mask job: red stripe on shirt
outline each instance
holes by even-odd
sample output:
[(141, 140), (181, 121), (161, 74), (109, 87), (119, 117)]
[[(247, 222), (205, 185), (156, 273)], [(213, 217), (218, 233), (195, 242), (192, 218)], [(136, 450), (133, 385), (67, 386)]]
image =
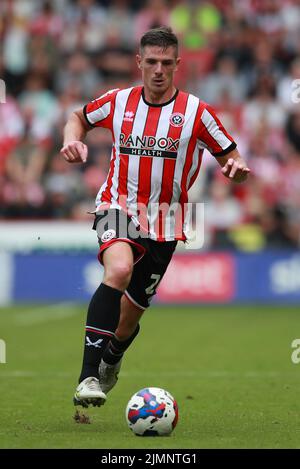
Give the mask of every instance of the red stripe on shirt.
[[(148, 227), (147, 212), (147, 208), (151, 192), (151, 180), (153, 157), (140, 157), (139, 170), (138, 186), (137, 197), (137, 201), (139, 212), (139, 220), (142, 227), (146, 228)], [(146, 121), (143, 133), (143, 137), (146, 136), (151, 136), (155, 137), (157, 130), (162, 108), (160, 107), (153, 107), (149, 106)]]
[[(179, 198), (180, 209), (179, 213), (175, 215), (175, 235), (177, 239), (187, 240), (183, 230), (183, 226), (189, 209), (191, 213), (191, 207), (189, 208), (187, 204), (188, 200), (188, 196), (187, 191), (193, 184), (196, 179), (201, 167), (203, 153), (204, 149), (200, 149), (198, 153), (198, 161), (196, 169), (194, 173), (191, 178), (184, 196)], [(192, 220), (190, 217), (189, 224)], [(189, 231), (189, 228), (186, 229)]]
[(112, 153), (113, 155), (111, 159), (110, 164), (109, 170), (107, 178), (107, 184), (105, 189), (101, 195), (101, 201), (111, 203), (112, 199), (111, 189), (112, 185), (112, 181), (114, 172), (114, 168), (116, 157), (116, 151), (115, 146), (113, 146)]
[[(203, 111), (203, 107), (200, 102), (196, 113), (190, 140), (188, 146), (186, 155), (185, 162), (183, 169), (181, 181), (181, 194), (179, 199), (179, 203), (181, 207), (180, 220), (177, 215), (175, 222), (176, 230), (176, 234), (180, 223), (181, 225), (181, 231), (184, 240), (185, 238), (182, 229), (184, 220), (186, 213), (186, 209), (185, 205), (188, 200), (188, 194), (187, 179), (193, 163), (193, 156), (195, 149), (197, 141), (197, 128), (201, 125), (200, 118)], [(199, 160), (196, 172), (199, 171), (201, 163), (201, 157)], [(198, 156), (200, 157), (200, 151)], [(192, 185), (190, 183), (189, 187)]]
[[(132, 89), (128, 98), (125, 108), (123, 117), (123, 121), (121, 129), (121, 133), (125, 135), (125, 141), (132, 132), (134, 122), (138, 105), (141, 98), (142, 87), (137, 87)], [(118, 202), (122, 207), (122, 208), (126, 209), (126, 204), (128, 192), (127, 186), (129, 155), (120, 154), (119, 180), (118, 189)], [(131, 112), (134, 114), (131, 120), (124, 120), (125, 114), (127, 112)]]
[[(159, 211), (158, 218), (156, 222), (155, 232), (158, 233), (157, 241), (164, 241), (165, 222), (165, 218), (172, 200), (173, 192), (173, 184), (176, 162), (176, 158), (172, 159), (165, 159), (164, 161), (161, 190), (159, 200)], [(179, 93), (174, 103), (172, 114), (178, 113), (185, 115), (188, 98), (188, 93), (180, 92)], [(167, 138), (171, 138), (174, 140), (180, 139), (183, 126), (177, 127), (170, 123)]]
[[(101, 196), (101, 200), (110, 203), (112, 199), (111, 189), (112, 185), (112, 181), (114, 172), (114, 168), (116, 157), (116, 152), (115, 145), (113, 145), (112, 150), (112, 158), (111, 158), (109, 170), (107, 178), (107, 184), (105, 189)], [(107, 122), (107, 125), (110, 129), (112, 133), (113, 143), (115, 139), (113, 127), (113, 121), (115, 110), (115, 103), (117, 94), (117, 90), (111, 102), (111, 110), (110, 114), (105, 120), (109, 119), (109, 122)]]
[(201, 166), (203, 154), (204, 149), (200, 149), (198, 155), (198, 164), (196, 170), (192, 176), (189, 183), (187, 190), (192, 186), (194, 182), (197, 177)]
[(188, 146), (182, 175), (181, 182), (181, 193), (179, 201), (181, 205), (187, 202), (188, 198), (187, 193), (188, 188), (187, 187), (187, 181), (188, 175), (192, 166), (193, 160), (193, 155), (195, 148), (197, 140), (198, 133), (197, 131), (197, 127), (201, 126), (200, 118), (203, 111), (203, 106), (200, 102), (196, 113), (190, 140)]
[(87, 104), (86, 109), (87, 117), (92, 112), (99, 109), (104, 105), (109, 102), (111, 103), (111, 107), (109, 115), (105, 118), (98, 121), (93, 124), (92, 125), (96, 127), (102, 127), (112, 129), (112, 124), (114, 113), (116, 96), (119, 90), (120, 89), (116, 89), (113, 93), (109, 93), (109, 92), (101, 98), (96, 99), (93, 101)]

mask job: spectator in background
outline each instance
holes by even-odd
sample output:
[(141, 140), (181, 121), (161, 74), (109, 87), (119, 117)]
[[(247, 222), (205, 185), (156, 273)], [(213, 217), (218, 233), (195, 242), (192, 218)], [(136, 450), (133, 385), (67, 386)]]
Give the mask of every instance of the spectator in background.
[(75, 88), (84, 102), (88, 96), (94, 96), (96, 90), (102, 84), (102, 77), (94, 66), (90, 58), (85, 54), (78, 51), (71, 55), (67, 60), (66, 67), (59, 70), (56, 77), (56, 91), (61, 94), (68, 93), (71, 89)]
[(82, 180), (84, 183), (85, 190), (85, 194), (84, 198), (80, 198), (79, 201), (72, 205), (71, 214), (72, 219), (85, 219), (90, 221), (90, 215), (91, 209), (94, 205), (94, 201), (97, 194), (100, 186), (105, 182), (107, 175), (109, 167), (109, 159), (107, 156), (107, 150), (101, 151), (97, 155), (93, 157), (93, 162), (88, 165), (85, 169), (82, 175)]
[(65, 21), (69, 24), (73, 24), (77, 28), (81, 23), (83, 19), (90, 25), (99, 22), (99, 26), (105, 22), (106, 16), (106, 11), (97, 1), (93, 0), (75, 0), (68, 3), (68, 7), (65, 16)]
[(275, 206), (275, 207), (264, 212), (260, 220), (260, 224), (265, 238), (265, 243), (264, 247), (270, 249), (289, 249), (296, 248), (298, 243), (297, 237), (297, 233), (293, 229), (291, 225), (289, 225), (287, 216), (284, 210), (279, 206)]
[(0, 104), (0, 175), (3, 174), (6, 167), (6, 162), (9, 157), (11, 153), (20, 142), (24, 131), (24, 121), (20, 110), (18, 105), (16, 101), (11, 95), (6, 96), (6, 101), (5, 106), (2, 104)]
[(7, 178), (4, 187), (3, 193), (4, 201), (7, 205), (7, 214), (11, 217), (24, 217), (41, 216), (40, 210), (44, 202), (44, 192), (41, 183), (41, 179), (46, 162), (46, 149), (42, 142), (38, 142), (33, 137), (30, 128), (30, 116), (24, 114), (24, 131), (21, 139), (11, 152), (6, 161), (6, 174)]
[(288, 152), (288, 156), (285, 162), (282, 173), (281, 188), (280, 195), (281, 193), (281, 207), (284, 208), (287, 218), (287, 222), (299, 240), (300, 226), (300, 153), (298, 153), (291, 147)]
[(202, 97), (202, 99), (215, 105), (220, 102), (224, 92), (233, 103), (240, 103), (246, 97), (246, 84), (244, 79), (238, 72), (234, 59), (229, 56), (224, 56), (218, 60), (215, 71), (209, 74), (198, 83), (198, 95)]
[(83, 106), (84, 101), (80, 92), (80, 88), (77, 83), (71, 85), (73, 86), (66, 87), (65, 91), (58, 95), (58, 113), (56, 121), (52, 129), (51, 137), (52, 139), (53, 145), (58, 147), (62, 137), (62, 126), (71, 113), (79, 107)]
[(261, 187), (261, 193), (265, 202), (271, 207), (275, 205), (278, 200), (279, 194), (278, 187), (280, 183), (282, 175), (282, 168), (283, 164), (275, 150), (275, 145), (270, 144), (271, 142), (271, 134), (272, 132), (266, 121), (260, 120), (252, 130), (249, 140), (248, 147), (248, 157), (253, 169), (253, 175), (257, 182)]
[(276, 99), (276, 90), (274, 81), (272, 75), (264, 74), (259, 76), (257, 82), (253, 88), (250, 100), (245, 103), (243, 114), (243, 127), (245, 132), (256, 127), (257, 123), (266, 121), (267, 127), (279, 129), (283, 128), (285, 119), (285, 115), (281, 105)]
[(99, 70), (105, 81), (116, 88), (120, 88), (124, 84), (128, 84), (134, 72), (133, 53), (129, 45), (121, 43), (118, 28), (109, 32), (106, 39), (106, 45), (99, 53), (99, 55), (96, 61)]
[(36, 18), (28, 25), (28, 29), (30, 36), (28, 43), (29, 59), (28, 67), (31, 72), (47, 76), (48, 80), (48, 86), (53, 88), (52, 79), (53, 75), (55, 76), (60, 64), (60, 53), (59, 48), (61, 36), (63, 28), (63, 19), (53, 11), (53, 5), (46, 2), (41, 12), (37, 14)]
[(299, 159), (300, 157), (300, 109), (298, 108), (288, 116), (287, 122), (286, 125), (286, 133), (289, 141), (294, 148), (298, 154)]
[(133, 50), (135, 45), (135, 37), (133, 33), (133, 26), (135, 22), (133, 17), (128, 6), (128, 0), (113, 0), (109, 2), (109, 6), (106, 13), (105, 30), (105, 37), (111, 36), (113, 30), (118, 39), (119, 45), (126, 45), (129, 50)]
[(260, 82), (262, 77), (269, 77), (277, 84), (283, 73), (283, 66), (275, 55), (275, 47), (268, 41), (266, 37), (262, 37), (261, 33), (257, 33), (258, 40), (253, 37), (254, 41), (252, 48), (252, 60), (248, 64), (245, 77), (248, 81), (248, 88), (252, 93)]
[(77, 50), (82, 50), (88, 53), (95, 53), (104, 45), (106, 40), (105, 36), (106, 28), (106, 11), (93, 0), (76, 0), (75, 4), (71, 3), (67, 9), (65, 16), (65, 24), (61, 42), (62, 50), (66, 53), (71, 53)]
[(41, 8), (41, 12), (32, 20), (29, 30), (31, 34), (36, 34), (46, 36), (48, 39), (52, 38), (58, 46), (63, 29), (63, 18), (58, 14), (56, 12), (52, 2), (48, 0), (43, 3)]
[(26, 19), (20, 16), (15, 16), (11, 10), (7, 10), (2, 18), (2, 43), (1, 47), (3, 56), (3, 65), (9, 85), (9, 89), (12, 94), (17, 94), (22, 88), (22, 84), (29, 65), (29, 50), (28, 46), (29, 40), (29, 34), (27, 27)]
[[(289, 69), (289, 73), (282, 77), (278, 84), (278, 99), (282, 106), (284, 110), (292, 110), (295, 108), (299, 107), (300, 102), (294, 102), (292, 98), (292, 94), (295, 88), (293, 86), (296, 80), (298, 81), (298, 89), (300, 86), (300, 56), (297, 56), (292, 62)], [(300, 101), (300, 89), (297, 95)]]
[(44, 186), (46, 194), (48, 215), (51, 217), (60, 218), (68, 218), (71, 212), (72, 206), (85, 195), (85, 187), (82, 185), (80, 173), (74, 168), (63, 164), (61, 157), (57, 154), (55, 154), (50, 162), (49, 171), (44, 180)]
[(286, 0), (284, 6), (280, 11), (280, 15), (283, 27), (284, 35), (283, 33), (282, 41), (284, 49), (292, 55), (300, 55), (300, 4), (299, 0)]
[(242, 120), (242, 108), (243, 110), (242, 102), (238, 102), (233, 100), (229, 91), (226, 87), (221, 90), (217, 101), (214, 106), (220, 118), (228, 130), (229, 132), (239, 134), (241, 140), (242, 140), (242, 136), (240, 132)]
[[(278, 207), (284, 214), (289, 233), (300, 241), (300, 119), (298, 111), (300, 104), (291, 102), (291, 82), (300, 78), (300, 0), (244, 1), (221, 0), (204, 1), (156, 0), (142, 2), (134, 0), (0, 0), (0, 78), (5, 80), (7, 91), (6, 104), (0, 104), (0, 215), (7, 217), (77, 217), (84, 216), (95, 187), (95, 170), (97, 165), (101, 167), (101, 174), (105, 172), (110, 155), (109, 134), (92, 132), (88, 135), (90, 162), (82, 169), (75, 167), (70, 179), (80, 181), (82, 191), (73, 197), (69, 189), (63, 194), (63, 184), (57, 184), (69, 175), (61, 176), (52, 158), (58, 151), (63, 124), (70, 113), (82, 106), (88, 96), (98, 97), (112, 87), (126, 88), (137, 79), (134, 67), (135, 39), (152, 26), (172, 24), (184, 43), (181, 49), (183, 64), (177, 75), (176, 85), (198, 95), (200, 99), (214, 102), (214, 106), (229, 132), (233, 129), (238, 145), (251, 160), (254, 171), (250, 184), (246, 188), (230, 191), (226, 196), (242, 208), (245, 231), (254, 230), (259, 238), (251, 247), (259, 249), (266, 244), (266, 225), (274, 224)], [(11, 180), (12, 164), (7, 166), (7, 160), (16, 161), (16, 169), (25, 159), (24, 128), (32, 146), (41, 149), (42, 174), (33, 178), (21, 198), (18, 182)], [(201, 180), (193, 186), (193, 202), (201, 201), (216, 181), (209, 159), (204, 159)], [(29, 167), (34, 168), (35, 156), (27, 161)], [(273, 223), (263, 222), (264, 216)], [(45, 194), (45, 182), (49, 185)], [(31, 196), (24, 197), (26, 191)]]
[(41, 75), (34, 73), (28, 75), (24, 89), (20, 95), (19, 100), (21, 108), (26, 114), (29, 120), (30, 131), (34, 137), (35, 137), (39, 140), (49, 138), (51, 134), (51, 130), (57, 118), (58, 112), (58, 101), (54, 94), (48, 89), (47, 82), (47, 78)]
[(257, 13), (253, 19), (258, 28), (263, 31), (272, 39), (281, 33), (282, 29), (282, 24), (280, 12), (281, 8), (281, 0), (265, 0), (263, 1), (256, 1), (256, 13)]
[(231, 195), (231, 184), (225, 184), (217, 179), (213, 181), (209, 190), (209, 197), (205, 204), (205, 223), (207, 231), (206, 234), (210, 240), (210, 247), (218, 249), (229, 248), (233, 248), (233, 243), (229, 235), (229, 231), (242, 222), (243, 218), (243, 210), (241, 205), (238, 200)]
[(146, 4), (137, 14), (135, 20), (135, 39), (136, 44), (144, 32), (152, 28), (160, 26), (169, 24), (169, 11), (168, 6), (166, 0), (147, 0)]
[[(215, 41), (216, 62), (223, 57), (231, 57), (235, 62), (239, 73), (243, 73), (244, 79), (248, 78), (244, 71), (249, 71), (249, 66), (252, 62), (252, 49), (255, 42), (255, 35), (252, 29), (242, 20), (233, 25), (231, 23), (233, 19), (226, 16), (224, 20), (226, 25), (218, 34)], [(233, 20), (237, 22), (237, 19)]]

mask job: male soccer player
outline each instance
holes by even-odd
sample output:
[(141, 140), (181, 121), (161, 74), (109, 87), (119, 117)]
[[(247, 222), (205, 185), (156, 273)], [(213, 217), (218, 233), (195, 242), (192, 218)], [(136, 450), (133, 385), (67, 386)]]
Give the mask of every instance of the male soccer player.
[[(83, 140), (87, 132), (95, 127), (103, 127), (111, 130), (113, 142), (110, 166), (106, 181), (97, 195), (94, 228), (97, 232), (100, 249), (98, 258), (104, 267), (103, 281), (93, 296), (88, 309), (83, 364), (73, 403), (87, 408), (90, 404), (98, 406), (105, 402), (107, 394), (116, 383), (123, 355), (139, 331), (139, 320), (154, 295), (172, 257), (178, 240), (186, 240), (185, 206), (188, 201), (187, 192), (195, 180), (200, 168), (203, 149), (208, 149), (221, 165), (223, 175), (239, 183), (246, 179), (250, 170), (239, 154), (233, 139), (226, 131), (210, 106), (191, 94), (178, 90), (174, 85), (174, 75), (180, 63), (178, 55), (178, 40), (170, 28), (162, 27), (147, 31), (141, 39), (139, 54), (136, 56), (137, 66), (141, 70), (143, 85), (125, 89), (114, 89), (86, 105), (83, 109), (73, 113), (64, 128), (64, 145), (60, 152), (69, 163), (85, 163), (88, 156), (88, 149)], [(177, 203), (177, 210), (170, 210)]]

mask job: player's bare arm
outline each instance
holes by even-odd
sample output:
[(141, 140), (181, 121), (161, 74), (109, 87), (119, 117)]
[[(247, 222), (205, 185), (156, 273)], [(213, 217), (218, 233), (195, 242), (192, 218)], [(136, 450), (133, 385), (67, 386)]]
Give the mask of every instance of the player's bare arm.
[(68, 163), (85, 163), (87, 159), (88, 153), (88, 148), (83, 142), (87, 132), (92, 129), (87, 123), (84, 117), (82, 109), (72, 113), (64, 129), (64, 143), (62, 148), (60, 152)]
[(222, 167), (222, 172), (224, 176), (238, 183), (244, 182), (247, 178), (250, 172), (250, 170), (247, 165), (244, 159), (243, 159), (236, 148), (226, 155), (221, 157), (216, 158), (218, 162)]

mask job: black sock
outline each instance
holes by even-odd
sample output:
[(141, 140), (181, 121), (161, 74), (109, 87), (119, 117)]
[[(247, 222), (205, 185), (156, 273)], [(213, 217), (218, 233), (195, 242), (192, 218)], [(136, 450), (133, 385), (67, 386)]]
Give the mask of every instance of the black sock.
[(118, 325), (120, 314), (120, 302), (123, 292), (102, 283), (95, 292), (90, 302), (87, 316), (85, 340), (83, 361), (81, 374), (79, 380), (79, 382), (90, 376), (98, 377), (98, 368), (107, 344), (114, 336), (114, 333)]
[(112, 365), (116, 364), (122, 357), (124, 353), (129, 347), (139, 332), (140, 328), (139, 323), (131, 336), (127, 339), (123, 341), (118, 340), (115, 336), (111, 338), (102, 357), (105, 363)]

